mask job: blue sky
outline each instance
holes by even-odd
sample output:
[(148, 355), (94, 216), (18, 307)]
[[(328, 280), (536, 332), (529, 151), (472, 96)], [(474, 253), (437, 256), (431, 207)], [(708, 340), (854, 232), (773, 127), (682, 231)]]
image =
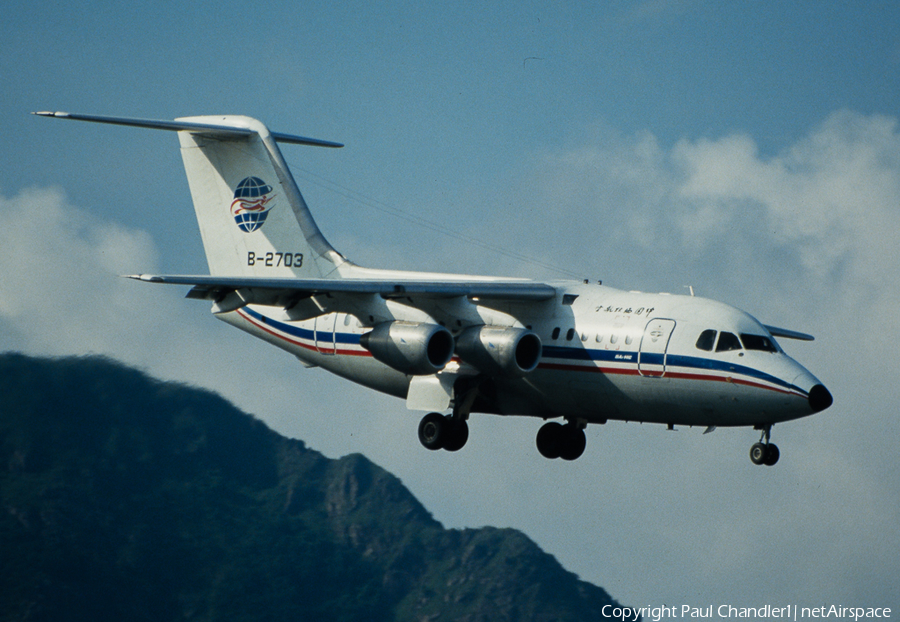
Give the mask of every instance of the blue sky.
[[(763, 598), (813, 607), (830, 599), (854, 606), (898, 606), (896, 587), (900, 488), (895, 445), (897, 308), (900, 301), (900, 129), (900, 5), (892, 3), (660, 1), (573, 3), (564, 8), (533, 2), (498, 2), (486, 7), (413, 3), (94, 3), (84, 11), (38, 2), (7, 2), (0, 65), (6, 87), (0, 91), (0, 213), (5, 224), (0, 241), (0, 348), (42, 354), (104, 352), (158, 375), (214, 388), (277, 428), (332, 456), (361, 451), (402, 478), (440, 521), (452, 527), (492, 524), (521, 528), (576, 573), (632, 605), (672, 603), (760, 605)], [(341, 151), (285, 146), (285, 155), (324, 234), (344, 254), (366, 266), (559, 278), (548, 264), (627, 289), (697, 293), (737, 305), (769, 323), (817, 334), (814, 344), (782, 344), (830, 386), (837, 404), (824, 414), (775, 429), (784, 457), (775, 470), (754, 469), (745, 454), (757, 435), (747, 430), (666, 432), (662, 427), (615, 424), (589, 429), (587, 454), (575, 464), (547, 463), (533, 449), (536, 422), (475, 417), (469, 446), (455, 456), (425, 453), (414, 438), (418, 418), (401, 404), (330, 377), (211, 319), (204, 305), (182, 299), (183, 293), (120, 280), (113, 275), (135, 271), (205, 273), (206, 267), (175, 138), (168, 133), (40, 119), (26, 113), (44, 109), (156, 118), (222, 113), (251, 115), (280, 131), (345, 142)], [(411, 222), (417, 217), (482, 244), (473, 246)], [(251, 358), (260, 364), (234, 378), (235, 361)], [(503, 248), (535, 259), (531, 264), (502, 253)]]

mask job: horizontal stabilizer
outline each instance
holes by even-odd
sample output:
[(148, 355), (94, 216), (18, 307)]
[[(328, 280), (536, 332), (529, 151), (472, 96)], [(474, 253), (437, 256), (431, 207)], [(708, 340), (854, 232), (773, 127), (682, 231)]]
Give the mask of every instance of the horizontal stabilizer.
[(773, 336), (805, 341), (814, 341), (814, 336), (804, 333), (776, 327), (768, 325), (763, 325)]
[[(74, 113), (41, 111), (31, 113), (39, 116), (68, 119), (172, 131), (187, 131), (206, 136), (222, 138), (243, 138), (253, 135), (256, 131), (248, 128), (231, 125), (194, 122), (190, 121), (145, 119), (87, 115)], [(270, 134), (274, 140), (285, 143), (336, 148), (344, 147), (339, 143), (281, 133), (272, 132)]]

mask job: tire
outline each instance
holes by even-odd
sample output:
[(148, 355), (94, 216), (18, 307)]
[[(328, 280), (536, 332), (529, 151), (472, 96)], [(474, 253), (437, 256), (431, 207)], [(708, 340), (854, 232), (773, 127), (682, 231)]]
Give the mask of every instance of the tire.
[(536, 441), (537, 448), (541, 455), (549, 459), (555, 459), (560, 457), (560, 452), (563, 441), (563, 426), (556, 422), (549, 422), (542, 426), (537, 434)]
[(464, 447), (468, 439), (469, 433), (468, 426), (466, 421), (458, 421), (454, 422), (450, 416), (445, 416), (445, 423), (446, 430), (443, 445), (443, 449), (447, 451), (454, 452), (459, 450)]
[(429, 413), (422, 418), (418, 428), (418, 434), (421, 444), (426, 448), (433, 451), (441, 449), (444, 445), (447, 434), (447, 421), (444, 416), (439, 413)]
[(750, 454), (750, 458), (752, 462), (756, 465), (761, 465), (765, 464), (767, 453), (766, 445), (760, 442), (761, 443), (756, 443), (751, 447)]
[(767, 445), (766, 455), (763, 463), (767, 466), (774, 466), (778, 461), (780, 457), (780, 452), (779, 448), (775, 445), (771, 443)]
[(580, 429), (573, 425), (569, 424), (562, 427), (562, 435), (560, 447), (560, 456), (563, 460), (572, 461), (577, 459), (584, 453), (586, 446), (586, 438), (584, 430)]

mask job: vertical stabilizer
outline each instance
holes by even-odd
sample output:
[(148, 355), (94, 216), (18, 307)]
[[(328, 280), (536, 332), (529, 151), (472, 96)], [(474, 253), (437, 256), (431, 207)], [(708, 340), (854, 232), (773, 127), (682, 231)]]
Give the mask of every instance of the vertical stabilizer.
[(202, 126), (232, 127), (250, 131), (245, 134), (223, 134), (184, 130), (178, 132), (182, 155), (211, 275), (325, 278), (338, 276), (337, 267), (346, 261), (325, 239), (319, 230), (285, 163), (274, 138), (261, 122), (242, 116), (203, 116), (176, 119), (179, 124)]
[(211, 276), (243, 276), (339, 278), (338, 266), (353, 266), (322, 237), (275, 141), (326, 147), (342, 147), (337, 143), (281, 133), (272, 134), (260, 121), (244, 116), (200, 116), (179, 118), (173, 121), (43, 111), (32, 113), (40, 116), (178, 132), (182, 154)]

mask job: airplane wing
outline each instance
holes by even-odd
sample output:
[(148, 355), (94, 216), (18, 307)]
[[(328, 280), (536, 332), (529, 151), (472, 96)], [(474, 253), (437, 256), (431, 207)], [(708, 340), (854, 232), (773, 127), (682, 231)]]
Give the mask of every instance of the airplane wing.
[(814, 341), (814, 336), (805, 333), (781, 328), (769, 325), (763, 325), (773, 336), (804, 341)]
[(548, 284), (522, 279), (446, 280), (386, 279), (363, 279), (345, 278), (341, 279), (241, 277), (206, 276), (198, 275), (155, 275), (139, 274), (125, 277), (146, 282), (193, 286), (186, 297), (196, 299), (206, 299), (215, 302), (213, 312), (222, 313), (235, 310), (247, 304), (254, 304), (289, 308), (304, 299), (319, 295), (338, 297), (342, 295), (373, 295), (388, 299), (430, 300), (444, 298), (464, 297), (478, 300), (479, 304), (544, 301), (556, 296), (556, 289)]

